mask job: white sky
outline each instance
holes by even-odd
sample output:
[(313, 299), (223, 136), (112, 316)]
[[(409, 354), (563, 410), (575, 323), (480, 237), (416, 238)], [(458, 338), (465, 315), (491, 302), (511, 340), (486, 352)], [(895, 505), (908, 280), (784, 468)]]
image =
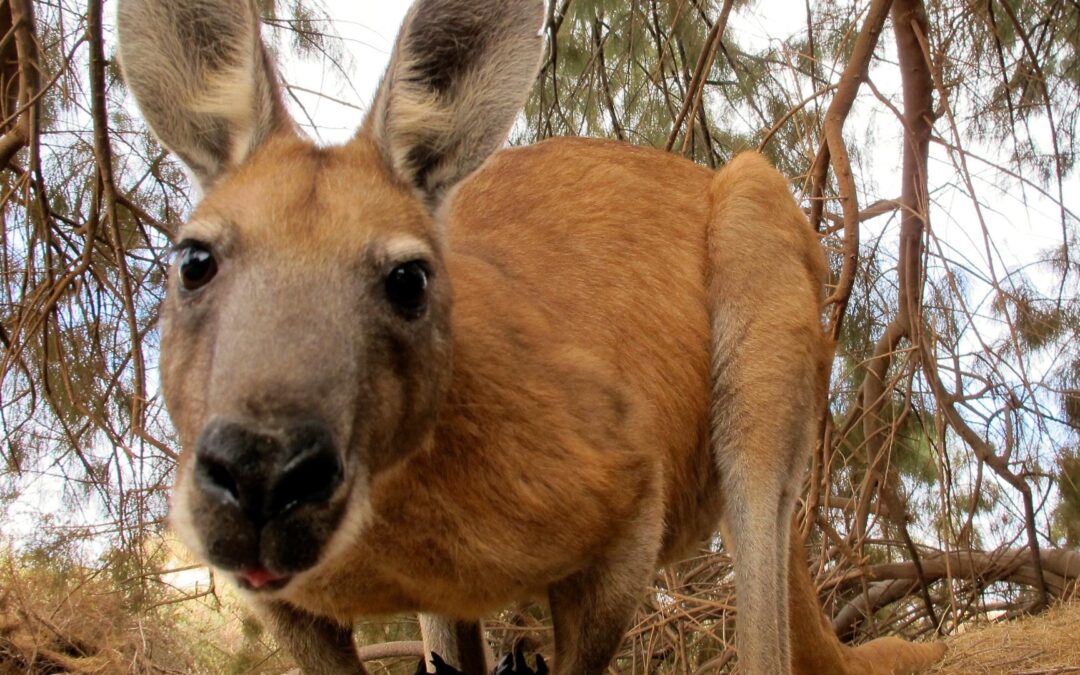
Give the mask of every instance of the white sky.
[[(351, 86), (334, 73), (334, 65), (324, 58), (317, 61), (291, 59), (284, 64), (283, 75), (288, 83), (319, 92), (366, 110), (388, 61), (393, 42), (406, 11), (411, 3), (403, 0), (323, 0), (333, 23), (330, 31), (342, 36), (342, 45), (352, 62), (342, 65), (349, 71)], [(319, 127), (317, 137), (323, 143), (342, 142), (351, 136), (362, 118), (363, 111), (333, 102), (325, 97), (293, 91)], [(312, 133), (304, 114), (293, 101), (289, 101), (293, 114)]]

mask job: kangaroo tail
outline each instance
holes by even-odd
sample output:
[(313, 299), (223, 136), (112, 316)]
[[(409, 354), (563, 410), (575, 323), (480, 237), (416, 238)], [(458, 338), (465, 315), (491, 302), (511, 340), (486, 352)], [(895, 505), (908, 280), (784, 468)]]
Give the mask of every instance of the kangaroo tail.
[(842, 644), (819, 606), (816, 592), (808, 571), (803, 543), (797, 529), (793, 526), (789, 567), (790, 622), (793, 671), (799, 675), (914, 675), (931, 667), (944, 657), (947, 648), (943, 642), (911, 643), (897, 637), (885, 637), (854, 647)]

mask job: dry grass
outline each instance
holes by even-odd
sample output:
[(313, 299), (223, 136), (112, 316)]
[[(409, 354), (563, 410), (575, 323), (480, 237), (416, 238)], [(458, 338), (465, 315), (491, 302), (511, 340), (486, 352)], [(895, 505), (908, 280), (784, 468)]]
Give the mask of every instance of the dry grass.
[(61, 572), (38, 566), (16, 567), (12, 559), (0, 560), (0, 675), (69, 673), (73, 675), (185, 675), (191, 673), (225, 675), (270, 675), (286, 671), (289, 661), (228, 597), (186, 600), (178, 593), (152, 585), (152, 595), (136, 600), (131, 593), (117, 591), (117, 582), (106, 574), (73, 567)]
[(1080, 598), (1074, 601), (1056, 606), (1042, 614), (1004, 623), (969, 628), (967, 633), (948, 639), (949, 650), (943, 663), (931, 672), (937, 675), (1051, 675), (1080, 674)]
[[(145, 672), (149, 670), (151, 645), (159, 644), (158, 652), (167, 648), (157, 627), (128, 614), (126, 606), (106, 584), (94, 579), (85, 579), (77, 584), (66, 584), (42, 575), (15, 574), (10, 572), (3, 575), (3, 591), (0, 595), (0, 674), (65, 672), (72, 673), (96, 673)], [(172, 666), (186, 667), (169, 658)]]
[[(223, 602), (186, 601), (136, 613), (111, 582), (100, 575), (59, 574), (38, 569), (17, 570), (10, 564), (0, 566), (0, 675), (66, 673), (89, 675), (213, 673), (239, 675), (273, 675), (287, 671), (292, 665), (254, 624), (249, 623), (224, 592)], [(1002, 623), (966, 624), (964, 634), (948, 639), (949, 653), (933, 674), (1080, 675), (1080, 597), (1037, 616)], [(373, 672), (413, 672), (411, 659), (371, 665)], [(695, 672), (701, 666), (683, 662), (664, 672)], [(360, 643), (398, 638), (372, 630)], [(629, 639), (627, 647), (637, 652), (642, 645)], [(639, 651), (637, 661), (650, 661)], [(648, 616), (648, 624), (663, 617)]]

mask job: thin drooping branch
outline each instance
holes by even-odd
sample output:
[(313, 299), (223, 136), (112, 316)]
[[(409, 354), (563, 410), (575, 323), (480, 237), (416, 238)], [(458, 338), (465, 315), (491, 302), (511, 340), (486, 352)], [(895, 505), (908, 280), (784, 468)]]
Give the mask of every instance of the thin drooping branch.
[[(558, 66), (558, 36), (569, 9), (572, 0), (563, 0), (557, 10), (555, 1), (547, 3), (547, 18), (545, 24), (545, 30), (547, 34), (548, 57), (543, 66), (539, 75), (541, 86), (550, 72), (551, 87), (553, 98), (552, 107), (560, 110)], [(540, 114), (543, 121), (544, 134), (540, 135), (540, 124), (537, 130), (537, 139), (555, 134), (551, 122), (551, 111), (545, 102), (546, 87), (540, 86)]]
[[(1061, 217), (1063, 257), (1068, 260), (1070, 234), (1068, 228), (1068, 221), (1065, 208), (1063, 155), (1060, 148), (1053, 107), (1053, 100), (1049, 91), (1047, 79), (1040, 64), (1039, 58), (1032, 46), (1024, 26), (1008, 2), (1001, 2), (1002, 7), (1009, 18), (1030, 62), (1031, 67), (1035, 74), (1035, 81), (1039, 87), (1048, 125), (1052, 147), (1056, 181), (1058, 190), (1057, 201)], [(1061, 282), (1063, 287), (1066, 279), (1068, 267)]]
[(103, 0), (91, 0), (87, 14), (90, 45), (89, 76), (91, 87), (91, 111), (94, 122), (94, 148), (101, 191), (104, 198), (105, 215), (121, 286), (121, 298), (127, 320), (133, 369), (133, 395), (131, 401), (131, 429), (136, 436), (142, 429), (147, 398), (145, 366), (135, 305), (135, 291), (128, 264), (127, 253), (121, 237), (116, 183), (114, 176), (112, 150), (109, 135), (106, 85), (105, 81), (106, 65), (104, 52), (102, 18)]
[(861, 86), (867, 79), (870, 63), (893, 0), (874, 0), (867, 12), (823, 123), (824, 140), (811, 169), (811, 209), (810, 220), (813, 227), (820, 231), (825, 202), (825, 186), (830, 162), (833, 167), (838, 185), (844, 223), (844, 239), (841, 268), (835, 289), (825, 303), (829, 310), (829, 333), (834, 340), (838, 339), (855, 279), (855, 272), (859, 257), (859, 210), (856, 184), (843, 134), (843, 128)]
[(967, 422), (956, 407), (957, 396), (946, 388), (940, 376), (939, 370), (929, 345), (923, 345), (923, 358), (924, 370), (933, 393), (949, 424), (972, 450), (979, 461), (984, 463), (1000, 477), (1020, 493), (1024, 504), (1026, 532), (1028, 543), (1028, 551), (1038, 578), (1035, 587), (1039, 594), (1038, 602), (1031, 608), (1033, 611), (1046, 606), (1049, 601), (1049, 592), (1042, 574), (1042, 560), (1041, 549), (1038, 539), (1038, 529), (1035, 520), (1035, 505), (1030, 485), (1010, 468), (1007, 460), (1001, 457)]
[[(690, 89), (692, 93), (692, 113), (686, 120), (686, 130), (680, 152), (685, 155), (690, 148), (694, 135), (695, 120), (700, 120), (702, 135), (710, 145), (708, 123), (703, 106), (703, 95), (705, 85), (708, 81), (707, 75), (711, 64), (715, 59), (717, 50), (723, 49), (723, 40), (729, 16), (733, 3), (729, 0), (725, 0), (718, 18), (709, 32), (717, 36), (711, 47), (713, 52), (709, 57), (700, 81), (692, 83)], [(712, 159), (712, 150), (710, 146), (708, 157)]]
[(607, 73), (607, 63), (604, 57), (606, 35), (602, 32), (604, 25), (602, 16), (598, 15), (594, 19), (592, 27), (595, 52), (597, 56), (596, 66), (601, 88), (601, 94), (611, 119), (612, 131), (617, 139), (625, 141), (626, 137), (617, 112)]
[[(1007, 461), (992, 449), (989, 443), (974, 431), (956, 408), (957, 392), (950, 393), (941, 379), (936, 359), (928, 340), (916, 336), (915, 342), (922, 353), (921, 362), (931, 388), (948, 423), (972, 449), (980, 461), (985, 463), (1000, 477), (1020, 493), (1024, 505), (1026, 532), (1033, 567), (1037, 574), (1036, 588), (1039, 597), (1031, 609), (1045, 607), (1049, 601), (1049, 594), (1043, 576), (1034, 501), (1030, 485), (1010, 468)], [(901, 238), (901, 284), (906, 272), (908, 283), (914, 283), (913, 274), (922, 275), (922, 233), (920, 229), (918, 242)], [(918, 50), (917, 58), (923, 63), (929, 64), (930, 54), (926, 36), (926, 22), (924, 17), (921, 22), (916, 20), (911, 21), (908, 51)], [(919, 138), (919, 150), (923, 153), (921, 194), (925, 202), (927, 193), (925, 170), (931, 131), (927, 127), (924, 138)], [(917, 260), (904, 262), (905, 245), (912, 247), (910, 255), (917, 253)], [(907, 110), (907, 73), (904, 72), (905, 116), (911, 112)], [(929, 126), (932, 113), (927, 101), (924, 115)], [(925, 75), (927, 82), (933, 86), (928, 66)], [(931, 90), (927, 89), (924, 95), (929, 100)], [(912, 329), (921, 330), (921, 321)], [(907, 177), (908, 168), (906, 157), (904, 168)], [(901, 202), (907, 206), (906, 197), (902, 196)], [(903, 68), (903, 52), (901, 48), (901, 63)]]
[[(681, 107), (667, 139), (665, 150), (670, 151), (673, 147), (685, 120), (688, 126), (686, 136), (691, 137), (694, 115), (688, 116), (690, 110), (699, 106), (709, 70), (721, 45), (729, 14), (733, 5), (733, 0), (725, 0), (720, 15), (711, 28), (697, 60), (690, 83), (689, 90), (684, 97)], [(687, 145), (684, 140), (683, 152), (686, 152)]]

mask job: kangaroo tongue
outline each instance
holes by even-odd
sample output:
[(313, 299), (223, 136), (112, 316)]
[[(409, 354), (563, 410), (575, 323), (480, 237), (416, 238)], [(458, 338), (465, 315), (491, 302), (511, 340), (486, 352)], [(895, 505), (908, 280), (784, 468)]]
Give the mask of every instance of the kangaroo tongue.
[(254, 589), (258, 589), (270, 583), (284, 579), (285, 576), (276, 575), (263, 567), (259, 566), (242, 570), (238, 575)]

